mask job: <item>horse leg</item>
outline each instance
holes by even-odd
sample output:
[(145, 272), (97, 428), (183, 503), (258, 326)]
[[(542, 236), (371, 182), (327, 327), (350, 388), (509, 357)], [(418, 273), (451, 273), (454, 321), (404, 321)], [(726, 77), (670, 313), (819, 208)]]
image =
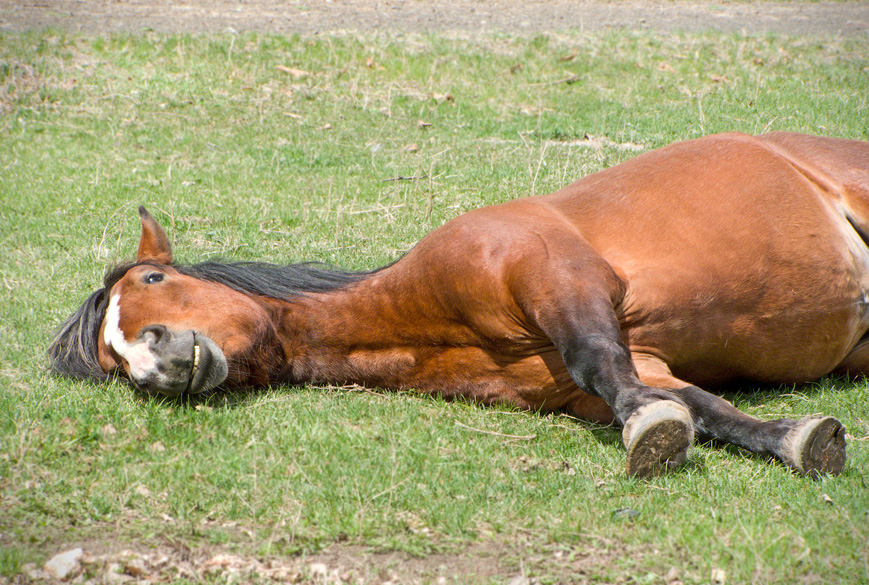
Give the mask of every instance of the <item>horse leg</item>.
[(646, 384), (669, 389), (683, 400), (690, 410), (698, 437), (702, 440), (720, 440), (739, 446), (761, 456), (777, 458), (800, 473), (814, 477), (823, 474), (839, 474), (845, 462), (845, 429), (834, 417), (807, 417), (800, 420), (781, 419), (764, 422), (739, 411), (729, 401), (709, 393), (674, 377), (666, 364), (662, 360), (641, 352), (633, 352), (633, 357), (640, 379)]
[(627, 346), (623, 343), (614, 305), (624, 293), (624, 285), (600, 257), (586, 249), (584, 256), (576, 253), (550, 256), (572, 259), (567, 266), (551, 263), (529, 262), (520, 264), (526, 268), (513, 281), (513, 290), (516, 300), (531, 323), (548, 337), (559, 351), (571, 377), (583, 392), (602, 398), (610, 408), (616, 421), (623, 425), (623, 439), (627, 449), (626, 468), (629, 475), (642, 476), (656, 475), (681, 465), (686, 459), (694, 434), (690, 411), (683, 400), (671, 391), (644, 385), (638, 378)]

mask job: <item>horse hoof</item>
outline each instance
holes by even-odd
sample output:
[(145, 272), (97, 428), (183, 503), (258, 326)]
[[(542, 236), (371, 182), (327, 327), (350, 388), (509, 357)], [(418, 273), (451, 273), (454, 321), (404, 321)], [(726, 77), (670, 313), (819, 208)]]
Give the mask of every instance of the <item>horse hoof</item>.
[(799, 473), (815, 478), (825, 474), (832, 475), (838, 475), (844, 467), (846, 455), (845, 429), (838, 420), (829, 416), (824, 417), (801, 419), (798, 424), (785, 438), (785, 462)]
[(628, 475), (636, 477), (653, 477), (674, 469), (686, 461), (689, 448), (693, 442), (693, 425), (691, 415), (683, 405), (667, 400), (662, 400), (641, 407), (627, 421), (623, 430), (623, 438), (627, 448), (626, 469)]

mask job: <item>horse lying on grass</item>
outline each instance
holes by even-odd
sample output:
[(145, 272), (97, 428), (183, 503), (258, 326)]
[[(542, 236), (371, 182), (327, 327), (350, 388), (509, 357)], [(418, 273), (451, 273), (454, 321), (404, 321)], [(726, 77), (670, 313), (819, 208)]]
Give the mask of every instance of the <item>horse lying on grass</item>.
[(831, 372), (869, 375), (869, 143), (774, 132), (758, 137), (727, 133), (673, 144), (584, 178), (552, 194), (470, 211), (435, 230), (397, 262), (369, 273), (343, 272), (310, 264), (218, 263), (175, 265), (167, 235), (147, 211), (140, 207), (142, 234), (136, 261), (113, 268), (100, 288), (62, 326), (49, 351), (52, 368), (66, 375), (105, 379), (117, 372), (148, 393), (170, 395), (201, 392), (219, 386), (258, 386), (282, 383), (350, 383), (383, 388), (406, 389), (544, 411), (562, 409), (579, 418), (622, 424), (628, 475), (651, 476), (681, 465), (695, 437), (730, 442), (764, 457), (774, 457), (806, 475), (839, 474), (845, 462), (845, 429), (834, 417), (761, 421), (739, 411), (726, 400), (698, 388), (736, 379), (775, 384), (811, 381)]

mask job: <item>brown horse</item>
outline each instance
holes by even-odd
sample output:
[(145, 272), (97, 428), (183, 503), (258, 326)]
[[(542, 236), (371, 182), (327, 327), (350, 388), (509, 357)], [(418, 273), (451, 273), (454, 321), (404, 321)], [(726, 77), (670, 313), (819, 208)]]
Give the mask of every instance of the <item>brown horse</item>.
[(683, 463), (695, 435), (735, 444), (765, 457), (774, 456), (803, 474), (839, 473), (845, 462), (845, 430), (834, 417), (759, 421), (699, 387), (734, 380), (780, 383), (805, 382), (832, 372), (869, 375), (869, 143), (775, 132), (758, 137), (729, 133), (673, 144), (585, 178), (550, 195), (522, 199), (469, 212), (436, 229), (396, 263), (370, 273), (349, 273), (306, 264), (276, 266), (260, 263), (174, 264), (167, 234), (142, 207), (142, 235), (135, 262), (112, 269), (104, 283), (61, 328), (49, 352), (53, 367), (64, 374), (104, 379), (118, 371), (145, 392), (172, 395), (200, 392), (220, 385), (253, 386), (281, 383), (347, 383), (426, 392), (545, 411), (561, 408), (580, 418), (622, 424), (629, 475), (653, 475)]

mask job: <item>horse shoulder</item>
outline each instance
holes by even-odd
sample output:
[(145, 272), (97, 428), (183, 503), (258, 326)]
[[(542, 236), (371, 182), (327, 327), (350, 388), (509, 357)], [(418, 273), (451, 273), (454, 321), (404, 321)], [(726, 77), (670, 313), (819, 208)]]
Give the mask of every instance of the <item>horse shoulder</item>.
[(420, 342), (414, 346), (414, 367), (407, 369), (400, 385), (419, 388), (446, 396), (463, 396), (486, 403), (505, 402), (526, 408), (547, 410), (584, 405), (574, 412), (599, 420), (607, 419), (598, 402), (586, 399), (570, 376), (552, 339), (540, 327), (541, 316), (558, 307), (580, 319), (587, 309), (574, 301), (577, 294), (603, 299), (612, 315), (612, 298), (622, 294), (621, 282), (586, 242), (573, 224), (537, 200), (522, 200), (474, 211), (454, 219), (426, 237), (385, 275), (392, 290), (414, 291), (403, 296), (412, 308), (405, 326), (416, 327)]

